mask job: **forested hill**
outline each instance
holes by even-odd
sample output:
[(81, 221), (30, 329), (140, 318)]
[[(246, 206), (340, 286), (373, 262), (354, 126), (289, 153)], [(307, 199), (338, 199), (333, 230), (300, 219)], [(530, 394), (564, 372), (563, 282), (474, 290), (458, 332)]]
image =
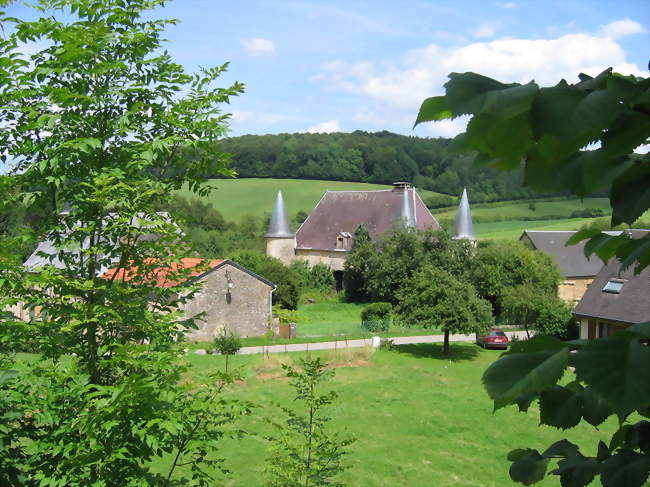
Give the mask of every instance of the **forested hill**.
[(443, 138), (425, 138), (400, 135), (388, 132), (369, 133), (357, 131), (350, 133), (312, 134), (248, 135), (227, 139), (221, 142), (221, 149), (233, 154), (233, 167), (241, 177), (296, 178), (381, 183), (389, 184), (395, 181), (409, 181), (421, 188), (457, 196), (465, 185), (471, 193), (472, 201), (477, 202), (524, 198), (532, 196), (532, 192), (521, 186), (522, 172), (507, 173), (487, 168), (478, 168), (472, 164), (472, 156), (448, 154), (446, 150), (451, 140)]

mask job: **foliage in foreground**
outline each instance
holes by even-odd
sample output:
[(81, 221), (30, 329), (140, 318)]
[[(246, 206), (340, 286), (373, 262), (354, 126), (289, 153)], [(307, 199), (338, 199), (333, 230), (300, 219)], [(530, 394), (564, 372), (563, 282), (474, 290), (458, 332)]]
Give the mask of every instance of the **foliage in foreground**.
[[(570, 85), (563, 79), (555, 86), (541, 88), (533, 81), (523, 85), (516, 83), (506, 84), (475, 73), (452, 73), (446, 85), (446, 95), (425, 99), (414, 124), (451, 118), (467, 114), (472, 116), (466, 131), (455, 138), (450, 148), (454, 151), (476, 151), (475, 165), (517, 171), (524, 160), (524, 180), (528, 186), (541, 191), (570, 191), (581, 198), (599, 191), (608, 191), (612, 208), (611, 227), (622, 223), (633, 224), (650, 206), (650, 155), (632, 155), (635, 148), (647, 143), (650, 136), (650, 78), (617, 75), (609, 68), (593, 78), (585, 74), (579, 74), (580, 82)], [(575, 242), (590, 238), (585, 250), (589, 255), (594, 253), (606, 261), (615, 256), (621, 261), (623, 267), (634, 265), (637, 273), (650, 263), (650, 235), (631, 241), (626, 235), (614, 236), (595, 231), (581, 231), (571, 239)]]
[[(73, 486), (213, 485), (213, 468), (220, 466), (216, 451), (224, 426), (246, 411), (246, 406), (221, 400), (219, 393), (226, 379), (211, 378), (209, 384), (182, 383), (177, 339), (195, 326), (194, 317), (185, 317), (179, 308), (199, 290), (196, 284), (183, 285), (191, 273), (177, 264), (189, 251), (179, 240), (179, 229), (156, 209), (164, 207), (173, 193), (187, 183), (192, 191), (200, 193), (208, 171), (230, 176), (227, 155), (203, 150), (226, 133), (228, 116), (221, 114), (219, 106), (242, 91), (240, 83), (224, 89), (214, 85), (226, 66), (202, 69), (198, 74), (188, 74), (163, 50), (163, 30), (174, 21), (153, 19), (150, 11), (164, 4), (163, 0), (45, 0), (29, 2), (44, 17), (30, 22), (0, 15), (0, 25), (11, 33), (0, 42), (0, 114), (2, 158), (10, 157), (12, 194), (28, 212), (44, 211), (40, 227), (52, 250), (41, 253), (42, 263), (26, 272), (22, 265), (0, 256), (0, 309), (12, 309), (0, 317), (0, 484), (12, 486), (62, 485)], [(11, 351), (37, 348), (40, 356), (28, 361), (14, 361)], [(180, 147), (193, 149), (194, 159), (180, 163), (176, 157)], [(171, 461), (164, 474), (153, 471), (152, 464), (165, 458)], [(27, 42), (39, 48), (32, 56), (20, 53)], [(162, 273), (173, 286), (157, 286)]]
[[(550, 463), (557, 461), (556, 467), (550, 473), (559, 476), (563, 486), (580, 487), (588, 485), (595, 477), (599, 477), (604, 487), (642, 487), (650, 472), (650, 422), (638, 418), (650, 416), (650, 346), (650, 322), (632, 326), (609, 337), (591, 341), (579, 340), (567, 343), (547, 336), (537, 336), (527, 341), (514, 343), (501, 359), (491, 365), (484, 374), (483, 381), (496, 409), (516, 404), (520, 411), (527, 411), (534, 400), (539, 402), (540, 423), (564, 430), (572, 428), (583, 420), (597, 428), (611, 415), (616, 415), (619, 421), (619, 428), (612, 436), (608, 444), (600, 441), (594, 456), (587, 455), (565, 437), (541, 452), (531, 448), (516, 449), (509, 453), (508, 459), (513, 462), (510, 471), (511, 478), (527, 486), (543, 479)], [(570, 375), (570, 382), (564, 385), (558, 384), (565, 374)]]
[(341, 437), (328, 431), (327, 425), (331, 419), (323, 414), (323, 409), (333, 404), (338, 396), (333, 390), (322, 395), (318, 390), (320, 383), (332, 376), (332, 371), (327, 369), (320, 358), (308, 359), (300, 361), (301, 371), (287, 365), (282, 365), (296, 394), (294, 400), (305, 407), (304, 413), (285, 407), (280, 408), (287, 415), (286, 423), (271, 422), (277, 432), (278, 436), (268, 438), (272, 444), (268, 463), (269, 487), (343, 486), (335, 477), (346, 468), (342, 461), (347, 452), (346, 448), (355, 440), (350, 437)]

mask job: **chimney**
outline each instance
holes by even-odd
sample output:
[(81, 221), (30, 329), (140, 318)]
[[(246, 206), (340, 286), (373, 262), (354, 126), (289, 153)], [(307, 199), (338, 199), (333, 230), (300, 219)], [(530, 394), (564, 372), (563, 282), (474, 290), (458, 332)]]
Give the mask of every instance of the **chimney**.
[(393, 182), (393, 187), (392, 191), (399, 192), (401, 192), (411, 188), (412, 186), (410, 182)]

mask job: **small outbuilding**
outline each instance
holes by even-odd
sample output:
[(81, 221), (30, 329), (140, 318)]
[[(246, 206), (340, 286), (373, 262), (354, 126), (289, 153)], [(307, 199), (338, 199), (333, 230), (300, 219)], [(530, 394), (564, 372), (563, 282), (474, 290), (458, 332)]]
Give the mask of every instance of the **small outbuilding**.
[[(202, 280), (202, 288), (185, 306), (184, 312), (188, 318), (203, 312), (203, 317), (197, 321), (198, 329), (188, 333), (187, 338), (192, 341), (210, 341), (225, 330), (232, 331), (243, 337), (264, 335), (270, 328), (272, 317), (272, 294), (276, 287), (275, 284), (232, 261), (215, 259), (208, 262), (198, 258), (183, 258), (179, 264), (186, 269), (200, 268), (201, 270), (191, 274), (191, 280)], [(156, 272), (156, 286), (167, 287), (178, 285), (178, 282), (171, 281), (166, 278), (166, 272)], [(117, 269), (109, 269), (102, 277), (111, 278)], [(129, 271), (119, 270), (118, 278), (126, 275), (128, 280)]]

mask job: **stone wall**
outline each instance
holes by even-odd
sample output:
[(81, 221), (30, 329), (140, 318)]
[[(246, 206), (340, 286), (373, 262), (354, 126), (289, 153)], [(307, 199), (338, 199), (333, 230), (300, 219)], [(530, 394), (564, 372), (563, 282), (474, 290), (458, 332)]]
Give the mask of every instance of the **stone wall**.
[(567, 278), (559, 284), (558, 290), (558, 294), (561, 299), (573, 305), (577, 304), (577, 302), (581, 300), (585, 293), (588, 287), (593, 281), (594, 277), (577, 277), (573, 278)]
[(295, 259), (295, 245), (296, 247), (295, 237), (291, 238), (266, 238), (266, 255), (277, 258), (285, 265), (290, 265)]
[(332, 271), (342, 271), (344, 267), (344, 264), (349, 252), (343, 250), (335, 251), (303, 249), (295, 249), (295, 256), (297, 260), (303, 260), (307, 262), (310, 267), (312, 267), (317, 264), (324, 264), (330, 267)]
[[(193, 331), (188, 334), (188, 339), (194, 341), (210, 341), (225, 329), (234, 331), (242, 337), (263, 335), (269, 329), (271, 316), (271, 309), (272, 287), (247, 273), (229, 264), (226, 264), (207, 274), (203, 279), (203, 287), (186, 306), (186, 315), (190, 317), (202, 312), (206, 313), (202, 320), (197, 320), (198, 330)], [(226, 272), (229, 272), (233, 287), (229, 289)]]

